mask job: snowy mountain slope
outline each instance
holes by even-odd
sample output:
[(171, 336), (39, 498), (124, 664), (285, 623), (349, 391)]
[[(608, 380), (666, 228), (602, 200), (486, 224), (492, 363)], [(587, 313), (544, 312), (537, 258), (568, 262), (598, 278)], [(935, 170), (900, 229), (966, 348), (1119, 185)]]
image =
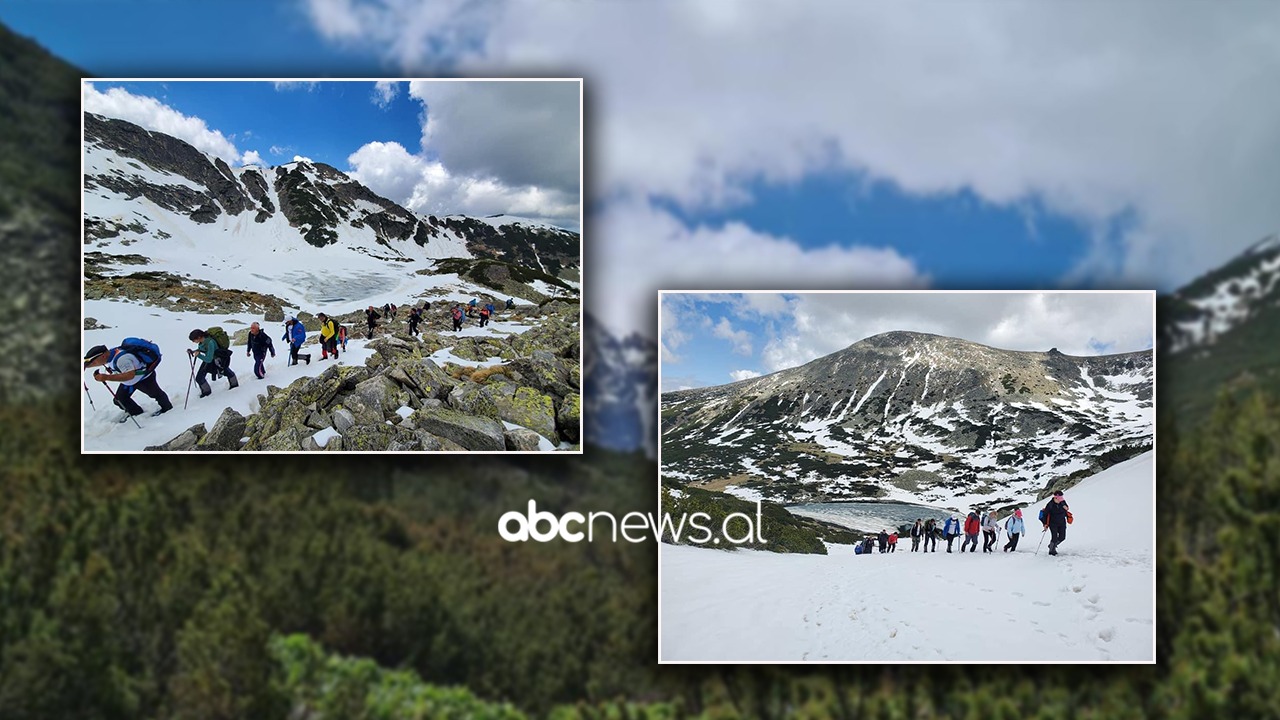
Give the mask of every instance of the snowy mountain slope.
[(1164, 400), (1181, 426), (1191, 427), (1208, 416), (1220, 391), (1240, 393), (1259, 388), (1280, 392), (1280, 349), (1273, 340), (1280, 331), (1280, 235), (1273, 235), (1258, 243), (1240, 255), (1159, 301), (1159, 349), (1161, 354)]
[(872, 337), (800, 367), (726, 385), (662, 394), (662, 463), (667, 482), (722, 489), (726, 485), (758, 492), (766, 499), (784, 503), (877, 497), (951, 507), (967, 507), (977, 503), (1006, 505), (1032, 496), (1054, 479), (1085, 471), (1105, 456), (1134, 453), (1151, 446), (1154, 362), (1150, 352), (1090, 357), (1069, 357), (1053, 349), (1043, 353), (1006, 351), (957, 339), (919, 333), (893, 332)]
[(832, 546), (830, 555), (795, 555), (742, 550), (729, 552), (667, 543), (660, 546), (660, 659), (664, 661), (1096, 661), (1154, 662), (1154, 454), (1145, 453), (1086, 479), (1066, 493), (1075, 518), (1057, 558), (1036, 547), (1042, 536), (1035, 518), (1041, 502), (1026, 507), (1028, 534), (1014, 554), (951, 553), (910, 553), (909, 544), (892, 554), (854, 555), (848, 546)]

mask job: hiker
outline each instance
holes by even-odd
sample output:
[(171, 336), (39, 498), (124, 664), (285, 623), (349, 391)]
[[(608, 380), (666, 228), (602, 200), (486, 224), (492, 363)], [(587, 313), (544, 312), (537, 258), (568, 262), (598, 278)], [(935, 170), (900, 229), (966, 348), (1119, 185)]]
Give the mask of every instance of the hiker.
[(936, 520), (931, 518), (925, 522), (924, 527), (923, 538), (924, 548), (923, 552), (936, 552), (937, 533)]
[(978, 541), (978, 535), (981, 529), (981, 521), (977, 512), (971, 510), (967, 516), (963, 528), (965, 536), (960, 552), (963, 553), (966, 547), (971, 547), (970, 552), (976, 552)]
[(378, 321), (381, 317), (373, 306), (369, 306), (366, 311), (367, 334), (367, 338), (371, 340)]
[(213, 328), (208, 331), (196, 329), (189, 332), (189, 340), (197, 344), (197, 348), (187, 350), (188, 355), (202, 361), (195, 377), (195, 383), (200, 390), (199, 398), (206, 397), (211, 394), (211, 388), (205, 378), (210, 375), (215, 380), (225, 374), (229, 382), (228, 389), (238, 388), (238, 381), (235, 374), (230, 368), (230, 351), (221, 347), (222, 343), (212, 334)]
[[(126, 338), (117, 348), (109, 349), (103, 345), (94, 346), (84, 356), (84, 370), (94, 366), (94, 379), (102, 383), (113, 382), (119, 383), (114, 395), (114, 403), (127, 413), (118, 420), (124, 422), (133, 416), (142, 414), (143, 410), (131, 396), (135, 391), (139, 391), (155, 400), (160, 408), (151, 416), (157, 416), (169, 411), (173, 406), (168, 396), (158, 383), (156, 377), (156, 369), (161, 360), (161, 353), (154, 343), (136, 338)], [(101, 372), (98, 367), (104, 367), (108, 372)]]
[(922, 520), (917, 518), (911, 528), (910, 533), (912, 541), (912, 552), (918, 552), (923, 530)]
[(393, 303), (390, 303), (390, 309), (389, 316), (390, 320), (394, 321), (397, 310), (397, 306)]
[(961, 525), (958, 516), (953, 515), (947, 519), (944, 525), (943, 533), (947, 543), (947, 552), (952, 553), (952, 545), (955, 538), (960, 535)]
[(485, 306), (479, 310), (479, 326), (484, 327), (488, 324), (490, 313), (489, 306)]
[(490, 319), (494, 318), (496, 315), (496, 310), (495, 306), (491, 303), (487, 303), (484, 308), (488, 311)]
[(989, 552), (993, 553), (998, 536), (999, 525), (994, 510), (990, 510), (983, 519), (982, 525), (983, 529), (984, 540), (983, 553)]
[(418, 326), (422, 319), (422, 310), (416, 307), (410, 309), (408, 316), (409, 333), (416, 336), (418, 331)]
[(1009, 539), (1003, 547), (1004, 552), (1016, 551), (1016, 549), (1020, 536), (1025, 533), (1025, 527), (1023, 522), (1021, 509), (1016, 509), (1014, 513), (1006, 521), (1004, 526)]
[(346, 326), (335, 321), (335, 325), (337, 338), (334, 349), (335, 355), (337, 351), (337, 346), (340, 345), (343, 352), (347, 351), (348, 334)]
[(889, 535), (889, 552), (896, 552), (896, 547), (898, 540), (898, 533), (894, 532)]
[(266, 375), (264, 363), (268, 351), (273, 359), (276, 353), (271, 339), (266, 333), (262, 332), (258, 322), (253, 322), (249, 329), (249, 336), (247, 342), (246, 356), (252, 355), (255, 361), (253, 371), (257, 379), (263, 379)]
[(878, 538), (879, 552), (884, 553), (888, 551), (888, 535), (887, 531), (883, 530), (878, 534)]
[(290, 353), (290, 365), (296, 365), (301, 357), (309, 366), (311, 354), (300, 354), (299, 351), (306, 339), (306, 330), (302, 323), (295, 318), (291, 317), (286, 322), (286, 332), (283, 340), (289, 341)]
[(461, 330), (463, 325), (463, 313), (460, 306), (456, 305), (452, 308), (451, 312), (453, 327), (453, 331), (457, 332)]
[(506, 304), (506, 310), (513, 310), (515, 307), (515, 303), (513, 298), (509, 298)]
[(1050, 555), (1057, 555), (1056, 548), (1062, 544), (1066, 536), (1066, 527), (1073, 519), (1061, 490), (1055, 490), (1049, 502), (1041, 512), (1041, 519), (1045, 529), (1052, 533), (1048, 551)]
[(320, 360), (326, 360), (331, 354), (336, 360), (339, 356), (338, 349), (338, 333), (336, 325), (325, 313), (319, 313), (317, 317), (320, 321), (320, 336), (322, 353)]
[(470, 318), (475, 316), (473, 314), (476, 309), (478, 305), (478, 299), (473, 297), (469, 302), (467, 307), (466, 316)]

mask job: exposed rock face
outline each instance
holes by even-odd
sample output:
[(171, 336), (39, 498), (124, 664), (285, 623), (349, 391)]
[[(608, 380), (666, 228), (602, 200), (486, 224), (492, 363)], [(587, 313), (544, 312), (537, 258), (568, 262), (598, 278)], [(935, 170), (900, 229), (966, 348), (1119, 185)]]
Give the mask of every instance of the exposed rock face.
[(933, 481), (910, 480), (917, 499), (939, 502), (960, 494), (1003, 500), (1040, 490), (1046, 480), (1087, 468), (1104, 454), (1151, 446), (1153, 358), (1151, 351), (1077, 358), (1058, 352), (1014, 352), (922, 333), (892, 332), (872, 337), (800, 367), (727, 385), (663, 394), (662, 401), (664, 457), (680, 458), (668, 466), (695, 483), (727, 481), (763, 489), (767, 497), (789, 502), (874, 496), (899, 483), (908, 469), (934, 473)]
[(199, 449), (225, 451), (238, 450), (240, 446), (240, 440), (244, 435), (247, 419), (232, 408), (226, 408), (210, 430), (199, 442)]
[(179, 451), (196, 450), (199, 442), (206, 434), (205, 424), (201, 423), (189, 428), (162, 445), (145, 447), (145, 451)]
[(431, 434), (452, 442), (468, 450), (505, 450), (504, 429), (501, 423), (489, 418), (465, 414), (457, 411), (444, 408), (432, 409), (420, 409), (411, 416), (417, 427)]

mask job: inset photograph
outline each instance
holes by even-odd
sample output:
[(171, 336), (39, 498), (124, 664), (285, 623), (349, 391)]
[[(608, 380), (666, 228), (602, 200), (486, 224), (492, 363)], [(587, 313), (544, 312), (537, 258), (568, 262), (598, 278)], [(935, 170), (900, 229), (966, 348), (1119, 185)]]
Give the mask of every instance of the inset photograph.
[(1154, 291), (1009, 292), (887, 291), (668, 293), (660, 293), (660, 439), (659, 662), (792, 662), (1155, 663)]
[(582, 84), (579, 79), (459, 80), (90, 80), (83, 83), (83, 452), (161, 451), (581, 452), (582, 238)]

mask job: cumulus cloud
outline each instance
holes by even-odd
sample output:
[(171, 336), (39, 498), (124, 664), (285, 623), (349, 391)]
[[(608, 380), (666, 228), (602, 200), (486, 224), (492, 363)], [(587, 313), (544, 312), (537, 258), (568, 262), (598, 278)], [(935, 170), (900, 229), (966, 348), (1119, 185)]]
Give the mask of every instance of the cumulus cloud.
[(82, 88), (82, 103), (85, 111), (130, 122), (149, 130), (164, 133), (182, 140), (202, 151), (218, 157), (231, 164), (239, 164), (242, 155), (232, 142), (220, 132), (210, 129), (203, 119), (186, 115), (153, 98), (133, 94), (116, 86), (101, 93), (91, 82), (84, 82)]
[(261, 158), (260, 154), (255, 149), (244, 153), (241, 158), (241, 163), (245, 165), (266, 165)]
[(577, 196), (554, 190), (545, 190), (535, 187), (509, 187), (491, 179), (483, 179), (455, 174), (441, 162), (428, 160), (421, 155), (411, 153), (397, 142), (372, 142), (364, 145), (348, 158), (351, 176), (374, 191), (420, 213), (440, 215), (453, 214), (487, 215), (502, 213), (545, 219), (567, 227), (576, 227), (579, 209)]
[(758, 377), (762, 374), (754, 370), (744, 369), (731, 371), (729, 374), (733, 381), (740, 381)]
[(728, 341), (732, 348), (732, 353), (749, 357), (752, 353), (752, 337), (750, 333), (744, 330), (734, 328), (728, 318), (721, 318), (719, 322), (714, 325), (712, 331), (713, 336)]
[(269, 151), (273, 156), (282, 157), (294, 152), (293, 146), (284, 146), (272, 145), (269, 149)]
[(473, 82), (416, 81), (410, 84), (409, 95), (423, 103), (428, 121), (424, 129), (422, 145), (455, 173), (493, 179), (506, 186), (532, 186), (578, 194), (580, 172), (580, 85), (576, 82), (491, 81)]
[(1053, 348), (1070, 355), (1092, 355), (1150, 349), (1153, 343), (1154, 303), (1152, 294), (1110, 292), (978, 293), (929, 292), (925, 293), (829, 293), (792, 295), (788, 299), (789, 312), (775, 323), (776, 335), (762, 348), (761, 356), (768, 371), (795, 367), (879, 333), (902, 330), (956, 337), (1004, 349), (1042, 351)]
[(480, 3), (372, 0), (309, 0), (309, 13), (322, 36), (373, 50), (406, 69), (451, 65), (462, 73), (582, 68), (592, 98), (593, 144), (602, 149), (591, 169), (601, 196), (663, 197), (693, 208), (748, 201), (751, 181), (790, 182), (819, 172), (847, 172), (921, 195), (969, 190), (983, 201), (1016, 208), (1026, 200), (1079, 221), (1094, 237), (1093, 250), (1069, 280), (1176, 285), (1280, 227), (1280, 209), (1269, 189), (1280, 186), (1280, 96), (1272, 87), (1280, 69), (1280, 9), (1271, 3), (1043, 4), (776, 2), (742, 8), (714, 0), (684, 0), (655, 3)]
[(827, 287), (924, 287), (929, 278), (918, 271), (914, 263), (891, 249), (866, 246), (831, 246), (807, 249), (791, 239), (758, 232), (742, 224), (688, 227), (668, 212), (641, 201), (619, 201), (602, 208), (593, 225), (593, 235), (608, 243), (608, 260), (588, 264), (587, 271), (603, 291), (595, 294), (593, 309), (615, 332), (638, 332), (652, 337), (652, 302), (659, 290), (727, 290), (751, 287), (780, 289), (815, 289)]
[(400, 84), (395, 81), (376, 81), (372, 97), (373, 102), (380, 107), (384, 108), (388, 108), (400, 91)]

